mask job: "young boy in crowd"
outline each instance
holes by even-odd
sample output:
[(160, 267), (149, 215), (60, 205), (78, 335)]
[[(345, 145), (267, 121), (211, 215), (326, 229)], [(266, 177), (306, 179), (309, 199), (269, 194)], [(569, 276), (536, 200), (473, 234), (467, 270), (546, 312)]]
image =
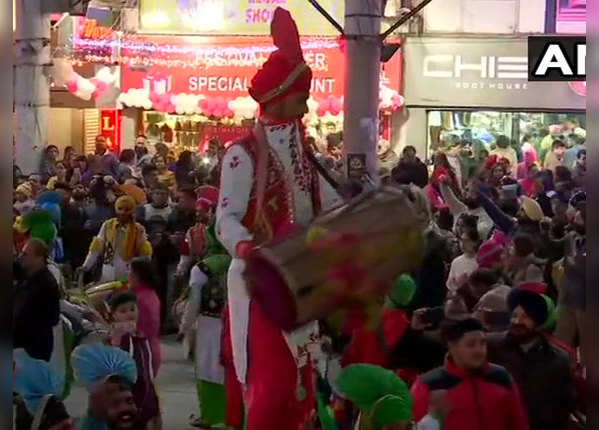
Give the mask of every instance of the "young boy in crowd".
[(18, 215), (26, 215), (34, 209), (36, 204), (32, 197), (33, 192), (32, 187), (28, 182), (24, 182), (15, 189), (14, 193), (14, 197), (15, 201), (13, 207)]
[(114, 294), (109, 301), (111, 311), (112, 323), (109, 342), (113, 346), (118, 347), (131, 355), (136, 364), (138, 377), (132, 391), (138, 411), (135, 421), (134, 429), (153, 430), (162, 430), (162, 421), (159, 406), (159, 402), (154, 385), (154, 371), (152, 351), (148, 338), (137, 330), (138, 312), (136, 293), (125, 291)]
[(466, 283), (469, 277), (478, 267), (476, 255), (480, 242), (477, 230), (473, 229), (465, 229), (458, 238), (460, 247), (462, 254), (454, 259), (451, 264), (449, 275), (447, 281), (447, 287), (451, 293), (456, 293), (458, 289)]

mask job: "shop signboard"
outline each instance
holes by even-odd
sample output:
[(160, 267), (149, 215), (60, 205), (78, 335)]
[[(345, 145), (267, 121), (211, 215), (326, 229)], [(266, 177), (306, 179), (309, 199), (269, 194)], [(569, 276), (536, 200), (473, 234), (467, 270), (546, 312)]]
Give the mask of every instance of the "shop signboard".
[[(270, 23), (276, 8), (281, 7), (290, 11), (297, 23), (301, 35), (338, 35), (337, 30), (312, 6), (305, 0), (179, 0), (175, 1), (153, 0), (140, 0), (140, 23), (141, 31), (156, 33), (181, 34), (226, 35), (270, 35)], [(338, 0), (318, 0), (322, 7), (339, 22), (343, 22), (344, 16), (344, 1)]]
[(407, 106), (496, 108), (544, 110), (586, 110), (586, 92), (580, 91), (579, 86), (574, 87), (567, 82), (528, 82), (528, 43), (526, 38), (501, 38), (493, 39), (471, 38), (408, 38), (404, 44), (405, 65), (404, 98)]
[[(124, 42), (121, 49), (122, 69), (122, 91), (126, 92), (132, 89), (146, 88), (149, 92), (180, 94), (200, 94), (210, 97), (223, 97), (228, 99), (248, 96), (247, 90), (254, 75), (275, 48), (270, 37), (208, 37), (156, 36), (142, 35)], [(340, 97), (344, 95), (345, 63), (345, 55), (340, 48), (339, 41), (333, 38), (303, 38), (302, 45), (305, 60), (312, 70), (313, 76), (311, 95), (318, 100), (329, 96)], [(400, 93), (402, 57), (401, 51), (381, 67), (381, 80), (384, 85)]]
[(100, 114), (100, 134), (106, 138), (106, 142), (110, 150), (118, 154), (120, 151), (120, 131), (122, 116), (122, 111), (117, 109), (101, 109)]

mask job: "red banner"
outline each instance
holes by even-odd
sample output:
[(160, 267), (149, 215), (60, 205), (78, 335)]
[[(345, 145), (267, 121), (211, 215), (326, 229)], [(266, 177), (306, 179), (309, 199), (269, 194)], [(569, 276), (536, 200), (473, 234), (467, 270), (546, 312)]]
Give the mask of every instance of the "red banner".
[[(245, 97), (252, 78), (274, 49), (271, 37), (194, 37), (172, 36), (145, 36), (141, 35), (123, 41), (121, 52), (123, 66), (122, 92), (137, 88), (144, 88), (158, 92), (200, 94), (213, 97), (220, 96), (227, 98)], [(345, 57), (336, 38), (303, 38), (302, 44), (305, 60), (313, 71), (312, 96), (317, 99), (332, 96), (341, 97), (344, 93), (345, 65)], [(383, 84), (394, 90), (401, 92), (402, 55), (400, 50), (392, 59), (381, 67), (381, 80)]]
[(100, 119), (100, 134), (106, 138), (106, 142), (110, 150), (115, 153), (120, 153), (120, 132), (122, 116), (122, 111), (115, 109), (102, 109)]

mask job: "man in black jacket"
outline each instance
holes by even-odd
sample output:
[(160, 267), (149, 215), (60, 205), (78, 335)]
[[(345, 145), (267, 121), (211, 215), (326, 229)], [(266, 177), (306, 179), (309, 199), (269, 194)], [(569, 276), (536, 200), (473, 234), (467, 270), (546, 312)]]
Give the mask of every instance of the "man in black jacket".
[(531, 430), (567, 430), (570, 413), (575, 410), (575, 393), (569, 357), (566, 351), (550, 343), (541, 331), (549, 316), (549, 311), (546, 298), (537, 292), (522, 288), (512, 289), (508, 299), (508, 305), (512, 313), (510, 328), (507, 333), (490, 334), (487, 341), (489, 360), (505, 367), (513, 377), (518, 385), (528, 412)]
[(396, 167), (392, 171), (391, 175), (394, 181), (398, 184), (408, 184), (412, 183), (422, 188), (424, 188), (428, 183), (428, 171), (426, 166), (416, 155), (416, 149), (410, 145), (404, 148), (402, 155)]
[(29, 355), (34, 358), (49, 361), (51, 357), (53, 346), (53, 327), (59, 323), (59, 288), (56, 280), (47, 267), (48, 249), (44, 242), (37, 239), (30, 239), (24, 248), (20, 258), (20, 262), (26, 278), (18, 287), (15, 295), (13, 317), (13, 348), (24, 348)]

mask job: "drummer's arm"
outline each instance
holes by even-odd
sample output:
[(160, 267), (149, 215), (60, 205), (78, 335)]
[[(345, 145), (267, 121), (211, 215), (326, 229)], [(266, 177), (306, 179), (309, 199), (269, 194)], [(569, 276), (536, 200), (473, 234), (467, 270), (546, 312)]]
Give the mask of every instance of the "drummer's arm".
[(252, 160), (244, 149), (239, 145), (232, 145), (225, 155), (222, 164), (220, 186), (219, 201), (216, 213), (216, 232), (218, 240), (222, 243), (231, 256), (235, 257), (237, 245), (243, 241), (251, 241), (253, 238), (251, 234), (241, 222), (246, 213), (253, 184), (254, 170)]
[(343, 203), (343, 199), (341, 196), (330, 184), (323, 176), (319, 174), (319, 186), (320, 198), (321, 206), (323, 211), (333, 208)]

